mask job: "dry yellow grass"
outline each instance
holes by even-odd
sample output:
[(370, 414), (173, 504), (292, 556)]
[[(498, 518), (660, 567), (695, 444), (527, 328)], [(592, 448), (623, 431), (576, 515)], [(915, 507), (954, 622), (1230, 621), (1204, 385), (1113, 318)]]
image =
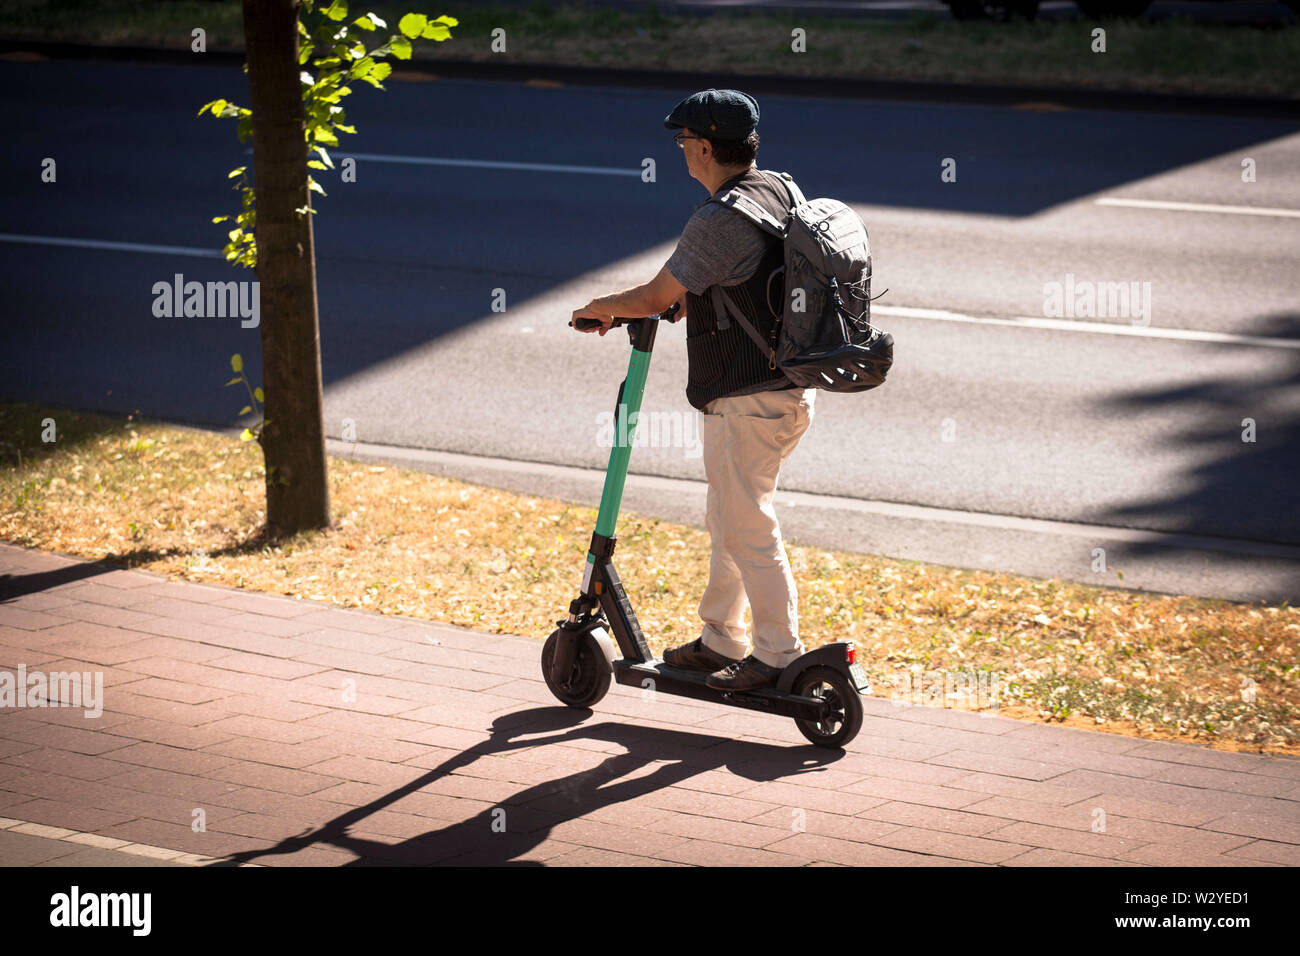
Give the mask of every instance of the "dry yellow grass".
[[(222, 435), (33, 406), (0, 404), (0, 537), (18, 544), (125, 564), (175, 576), (501, 632), (545, 638), (576, 592), (596, 510), (345, 459), (330, 459), (334, 528), (274, 543), (261, 537), (264, 496), (260, 447)], [(880, 696), (984, 708), (971, 689), (1000, 689), (1001, 714), (1152, 737), (1191, 740), (1231, 749), (1298, 753), (1296, 655), (1300, 626), (1298, 609), (1173, 597), (941, 567), (791, 545), (790, 556), (800, 588), (802, 637), (810, 648), (834, 640), (853, 640)], [(708, 574), (708, 537), (704, 531), (627, 515), (619, 528), (619, 569), (654, 650), (697, 636), (696, 604)], [(965, 679), (966, 696), (932, 698), (927, 689)], [(41, 443), (41, 420), (54, 417), (60, 438), (54, 446)]]

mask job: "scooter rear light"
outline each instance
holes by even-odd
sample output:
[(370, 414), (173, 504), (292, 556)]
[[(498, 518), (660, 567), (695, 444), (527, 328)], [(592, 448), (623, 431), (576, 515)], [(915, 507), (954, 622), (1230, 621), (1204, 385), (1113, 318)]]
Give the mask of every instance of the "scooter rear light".
[(846, 662), (852, 665), (855, 661), (856, 651), (856, 645), (852, 643), (846, 643)]

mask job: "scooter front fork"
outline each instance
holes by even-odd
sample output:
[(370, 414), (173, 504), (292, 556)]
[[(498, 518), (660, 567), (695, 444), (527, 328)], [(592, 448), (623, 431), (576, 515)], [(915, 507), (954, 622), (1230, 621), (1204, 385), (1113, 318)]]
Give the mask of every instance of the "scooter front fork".
[(598, 605), (594, 597), (584, 594), (571, 601), (568, 619), (558, 622), (558, 635), (552, 667), (552, 676), (559, 684), (567, 681), (577, 655), (581, 636), (596, 623), (591, 611)]

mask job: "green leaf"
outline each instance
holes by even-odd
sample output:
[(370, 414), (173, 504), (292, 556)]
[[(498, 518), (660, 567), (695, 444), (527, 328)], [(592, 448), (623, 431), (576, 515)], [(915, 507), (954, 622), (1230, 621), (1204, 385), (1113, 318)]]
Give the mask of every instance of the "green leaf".
[(237, 413), (240, 415), (251, 413), (252, 409), (251, 406), (245, 406)]
[(340, 21), (346, 18), (348, 11), (348, 5), (346, 0), (334, 0), (323, 12), (325, 16), (334, 21)]
[(215, 224), (230, 219), (230, 215), (215, 217), (211, 220)]
[(450, 36), (450, 32), (447, 26), (435, 23), (429, 23), (421, 34), (422, 38), (440, 41), (447, 40)]
[[(224, 384), (227, 386), (240, 383), (243, 380), (241, 375), (236, 377)], [(231, 253), (227, 252), (227, 259), (234, 258), (234, 257)], [(232, 247), (228, 246), (226, 247), (228, 250)]]
[(224, 109), (228, 101), (222, 99), (218, 99), (203, 105), (199, 110), (197, 115), (200, 116), (206, 111), (211, 111), (214, 117), (219, 115), (220, 111)]
[(353, 25), (365, 31), (372, 31), (377, 27), (373, 20), (374, 15), (368, 13), (352, 21)]
[(308, 182), (309, 189), (319, 193), (322, 195), (327, 195), (319, 183), (314, 180), (314, 178), (309, 177)]
[(322, 170), (329, 169), (324, 164), (317, 160), (308, 160), (307, 164), (308, 168)]
[(256, 437), (250, 429), (244, 428), (240, 435), (240, 440), (243, 442), (254, 440)]
[(436, 18), (436, 22), (441, 22), (450, 27), (458, 26), (459, 22), (456, 18), (450, 16), (444, 15)]
[(410, 41), (404, 37), (395, 37), (391, 43), (391, 51), (394, 57), (404, 60), (409, 60), (411, 57), (412, 49)]
[[(387, 78), (392, 72), (392, 65), (385, 62), (383, 63), (377, 63), (370, 72), (368, 76), (381, 81)], [(355, 129), (347, 128), (347, 132), (355, 132)], [(338, 125), (338, 129), (344, 129), (343, 125)]]
[(240, 142), (247, 142), (252, 133), (252, 121), (251, 116), (247, 116), (240, 119), (237, 129), (237, 134)]
[(264, 396), (263, 391), (261, 387), (256, 387), (254, 390), (255, 399), (259, 402), (264, 402)]
[(228, 175), (228, 179), (232, 179), (242, 174), (246, 171), (247, 167), (246, 166), (242, 166), (232, 170)]
[(235, 353), (237, 354), (232, 355), (230, 360), (232, 369), (237, 372), (242, 372), (243, 367), (241, 354)]
[(356, 131), (355, 127), (353, 126), (341, 123), (336, 123), (335, 128), (339, 131), (355, 135)]
[(402, 17), (398, 25), (401, 32), (405, 37), (413, 39), (419, 36), (424, 29), (428, 21), (427, 15), (411, 13)]
[(364, 78), (375, 66), (375, 61), (370, 57), (364, 57), (356, 61), (349, 72), (350, 78)]

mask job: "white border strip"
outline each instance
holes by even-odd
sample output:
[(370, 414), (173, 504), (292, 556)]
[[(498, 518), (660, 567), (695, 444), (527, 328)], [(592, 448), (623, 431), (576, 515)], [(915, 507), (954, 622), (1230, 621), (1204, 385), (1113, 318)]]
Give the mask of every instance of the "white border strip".
[(1096, 322), (1032, 317), (982, 317), (942, 310), (891, 306), (873, 306), (872, 314), (895, 317), (1043, 329), (1049, 330), (1227, 344), (1245, 345), (1300, 350), (1300, 339), (1269, 338), (1189, 329), (1159, 328)]
[(1290, 218), (1300, 218), (1300, 210), (1275, 207), (1258, 207), (1181, 202), (1105, 197), (1094, 201), (1094, 205), (1175, 211), (1264, 216)]
[[(0, 817), (0, 830), (75, 844), (84, 848), (101, 849), (154, 859), (163, 862), (197, 866), (225, 862), (226, 857), (205, 857), (195, 854), (88, 833), (63, 828)], [(237, 865), (243, 867), (259, 867), (263, 865), (246, 862)]]

